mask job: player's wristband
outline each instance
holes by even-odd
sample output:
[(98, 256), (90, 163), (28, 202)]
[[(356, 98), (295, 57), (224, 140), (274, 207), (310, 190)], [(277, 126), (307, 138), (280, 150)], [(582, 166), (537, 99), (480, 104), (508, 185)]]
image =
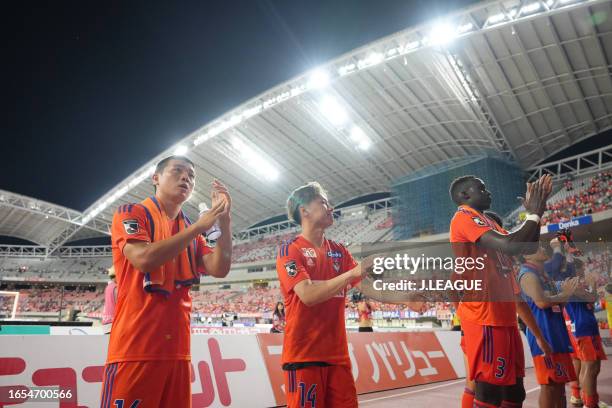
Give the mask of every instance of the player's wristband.
[(539, 224), (540, 222), (540, 216), (536, 214), (528, 214), (526, 217), (526, 221), (533, 221)]

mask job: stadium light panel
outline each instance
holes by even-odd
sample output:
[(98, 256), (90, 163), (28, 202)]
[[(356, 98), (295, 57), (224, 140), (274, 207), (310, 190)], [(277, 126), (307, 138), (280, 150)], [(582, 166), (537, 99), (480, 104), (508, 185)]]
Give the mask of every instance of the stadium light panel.
[(412, 41), (414, 42), (407, 43), (404, 47), (404, 52), (405, 52), (416, 49), (420, 46), (420, 42), (418, 41)]
[(488, 18), (487, 23), (490, 25), (499, 23), (506, 19), (506, 15), (503, 13), (499, 13), (494, 15), (493, 15)]
[(373, 66), (378, 64), (384, 61), (384, 54), (376, 52), (373, 52), (363, 59), (358, 61), (357, 66), (360, 70), (361, 69)]
[(176, 147), (173, 153), (175, 155), (184, 155), (188, 152), (188, 148), (187, 147), (183, 145), (180, 145)]
[(458, 27), (457, 31), (459, 34), (463, 34), (467, 32), (472, 31), (474, 27), (472, 23), (468, 23)]
[(353, 126), (350, 133), (350, 137), (357, 147), (362, 150), (368, 150), (371, 145), (371, 141), (362, 129), (358, 126)]
[(338, 70), (338, 74), (341, 76), (347, 75), (349, 73), (355, 70), (356, 69), (356, 65), (353, 63), (342, 66)]
[(315, 69), (309, 77), (308, 82), (308, 89), (320, 89), (328, 86), (330, 82), (330, 78), (328, 74), (324, 70), (320, 69)]
[(433, 45), (444, 45), (454, 41), (457, 35), (456, 29), (448, 23), (438, 23), (433, 27), (429, 33), (429, 42)]
[(256, 151), (237, 138), (233, 138), (232, 145), (238, 152), (243, 162), (254, 171), (269, 181), (274, 181), (278, 179), (279, 173), (277, 169), (261, 155)]
[(522, 7), (521, 10), (521, 14), (524, 15), (531, 14), (538, 11), (542, 8), (542, 6), (540, 2), (536, 2), (534, 3), (528, 4)]
[(349, 118), (346, 111), (340, 104), (337, 100), (330, 96), (325, 96), (319, 105), (319, 108), (322, 114), (334, 125), (339, 126), (347, 122)]

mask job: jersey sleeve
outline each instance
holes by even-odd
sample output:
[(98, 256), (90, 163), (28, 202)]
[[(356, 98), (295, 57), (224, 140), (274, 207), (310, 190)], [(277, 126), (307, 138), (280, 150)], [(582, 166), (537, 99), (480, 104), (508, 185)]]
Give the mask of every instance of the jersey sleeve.
[(122, 253), (126, 244), (131, 241), (136, 241), (151, 242), (151, 237), (149, 231), (149, 227), (146, 212), (141, 205), (127, 204), (119, 207), (113, 217), (111, 232), (111, 239), (112, 245), (117, 247)]
[(202, 235), (198, 235), (196, 239), (196, 250), (197, 268), (197, 272), (201, 275), (208, 275), (203, 262), (202, 257), (206, 255), (210, 254), (214, 252), (213, 248), (209, 247), (206, 243), (205, 239)]
[(287, 293), (291, 292), (297, 283), (310, 278), (310, 276), (306, 270), (303, 261), (303, 257), (301, 252), (297, 246), (291, 243), (280, 245), (280, 247), (277, 255), (276, 266), (277, 274), (281, 284)]
[[(343, 256), (343, 260), (342, 271), (343, 273), (349, 271), (357, 266), (359, 264), (355, 260), (350, 252), (342, 244), (341, 248)], [(361, 282), (361, 278), (357, 278), (350, 282), (350, 287), (354, 287)]]
[(483, 234), (489, 231), (493, 230), (483, 219), (476, 214), (470, 214), (463, 212), (457, 212), (451, 222), (451, 230), (453, 230), (456, 237), (462, 238), (462, 242), (470, 242), (474, 243), (478, 241)]

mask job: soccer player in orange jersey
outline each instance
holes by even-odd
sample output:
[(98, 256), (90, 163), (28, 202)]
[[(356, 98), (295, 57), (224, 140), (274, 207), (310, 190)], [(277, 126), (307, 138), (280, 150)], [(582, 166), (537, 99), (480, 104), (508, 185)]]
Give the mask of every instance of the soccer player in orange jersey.
[(464, 298), (459, 305), (458, 312), (465, 335), (464, 342), (469, 368), (469, 374), (476, 384), (474, 407), (520, 407), (525, 397), (523, 382), (524, 372), (524, 358), (522, 344), (517, 325), (517, 309), (515, 301), (519, 291), (508, 255), (515, 255), (538, 249), (527, 244), (537, 242), (539, 238), (539, 220), (545, 208), (546, 201), (552, 189), (551, 176), (544, 176), (534, 183), (528, 183), (526, 196), (523, 203), (528, 213), (527, 221), (513, 233), (508, 233), (482, 214), (490, 207), (491, 197), (483, 182), (475, 176), (464, 176), (453, 181), (450, 188), (450, 196), (459, 207), (451, 222), (450, 231), (450, 241), (458, 246), (458, 255), (474, 258), (485, 257), (485, 268), (480, 271), (473, 269), (466, 274), (483, 281), (484, 292), (473, 298)]
[[(113, 256), (118, 288), (118, 299), (110, 338), (102, 388), (101, 407), (129, 407), (134, 408), (191, 407), (190, 354), (190, 322), (191, 300), (188, 287), (199, 280), (199, 274), (204, 273), (216, 277), (225, 277), (230, 269), (232, 248), (230, 220), (231, 197), (224, 185), (215, 180), (212, 186), (212, 209), (192, 224), (182, 211), (182, 206), (192, 193), (195, 182), (194, 164), (184, 156), (170, 156), (159, 163), (152, 178), (156, 194), (138, 203), (121, 205), (113, 217), (111, 236)], [(218, 221), (222, 232), (214, 252), (206, 246), (202, 234)]]
[(302, 226), (302, 233), (295, 238), (282, 244), (277, 257), (276, 266), (285, 303), (286, 319), (282, 357), (288, 408), (340, 408), (357, 407), (357, 396), (349, 358), (344, 314), (346, 290), (352, 285), (356, 285), (361, 279), (361, 267), (343, 245), (325, 238), (324, 231), (333, 224), (333, 209), (328, 200), (327, 194), (318, 183), (312, 182), (293, 191), (287, 202), (288, 217)]

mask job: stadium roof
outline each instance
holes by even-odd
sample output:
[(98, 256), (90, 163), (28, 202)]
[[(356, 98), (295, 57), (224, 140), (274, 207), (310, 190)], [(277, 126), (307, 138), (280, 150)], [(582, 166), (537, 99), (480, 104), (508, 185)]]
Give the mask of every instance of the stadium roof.
[(0, 236), (6, 236), (20, 238), (44, 246), (48, 245), (65, 231), (74, 229), (76, 233), (72, 236), (73, 240), (87, 239), (107, 234), (109, 223), (95, 219), (88, 223), (85, 227), (81, 228), (81, 221), (83, 216), (81, 212), (33, 198), (6, 191), (0, 189)]
[(388, 190), (391, 180), (445, 160), (496, 151), (527, 169), (563, 149), (612, 127), (612, 2), (605, 0), (566, 0), (522, 1), (488, 1), (436, 21), (402, 31), (350, 52), (325, 65), (259, 95), (185, 137), (181, 142), (156, 156), (89, 207), (78, 221), (44, 231), (37, 231), (35, 222), (12, 227), (14, 235), (21, 228), (33, 230), (19, 234), (34, 242), (47, 242), (51, 250), (82, 235), (81, 226), (107, 225), (115, 209), (122, 203), (138, 201), (152, 193), (150, 178), (156, 161), (173, 153), (184, 154), (196, 163), (197, 177), (195, 193), (187, 205), (187, 212), (194, 217), (198, 202), (210, 200), (209, 184), (214, 176), (226, 183), (232, 192), (234, 229), (238, 231), (260, 220), (282, 213), (289, 191), (306, 181), (318, 180), (328, 188), (335, 203), (357, 196)]

